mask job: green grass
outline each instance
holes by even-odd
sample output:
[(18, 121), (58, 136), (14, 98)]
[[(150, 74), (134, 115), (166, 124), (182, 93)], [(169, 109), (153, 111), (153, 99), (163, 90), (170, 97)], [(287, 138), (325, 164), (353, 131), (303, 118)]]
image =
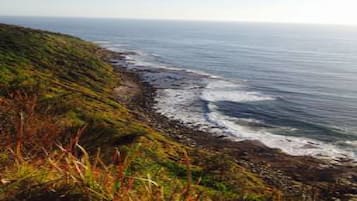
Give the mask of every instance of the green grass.
[[(9, 145), (0, 144), (0, 190), (0, 200), (6, 198), (26, 198), (30, 200), (61, 197), (67, 200), (127, 200), (123, 198), (118, 198), (117, 192), (128, 195), (132, 200), (159, 200), (157, 196), (166, 200), (195, 200), (196, 196), (200, 195), (201, 200), (270, 200), (275, 191), (262, 181), (259, 177), (236, 164), (227, 156), (186, 147), (166, 137), (141, 121), (134, 118), (129, 109), (115, 100), (112, 93), (113, 89), (120, 85), (122, 75), (116, 72), (111, 65), (103, 60), (104, 52), (95, 45), (70, 36), (0, 24), (0, 104), (2, 99), (8, 104), (0, 109), (1, 126), (0, 137), (9, 137)], [(25, 120), (27, 131), (36, 137), (30, 145), (23, 141), (22, 151), (23, 159), (19, 160), (16, 154), (11, 152), (15, 146), (16, 126), (18, 122), (18, 115), (30, 104), (12, 94), (19, 91), (23, 94), (34, 94), (36, 107), (25, 114)], [(81, 143), (86, 149), (74, 149), (79, 155), (68, 155), (55, 146), (44, 156), (41, 149), (36, 148), (45, 132), (56, 132), (60, 136), (55, 136), (63, 146), (71, 143), (80, 128), (85, 128), (81, 133)], [(124, 179), (121, 184), (115, 179), (118, 172), (112, 158), (115, 149), (121, 152), (120, 173)], [(129, 191), (119, 190), (128, 187), (130, 178), (136, 178)], [(99, 157), (106, 165), (96, 166)], [(42, 152), (36, 157), (26, 157), (36, 152)], [(101, 149), (100, 156), (96, 157), (97, 149)], [(79, 172), (75, 164), (81, 164)], [(189, 185), (190, 193), (185, 193)], [(108, 178), (108, 184), (102, 178)], [(116, 194), (111, 191), (117, 188)]]

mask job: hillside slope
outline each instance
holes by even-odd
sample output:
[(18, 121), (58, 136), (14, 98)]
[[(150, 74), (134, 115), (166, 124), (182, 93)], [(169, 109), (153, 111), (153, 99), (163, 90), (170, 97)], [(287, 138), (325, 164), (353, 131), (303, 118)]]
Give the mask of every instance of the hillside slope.
[(127, 74), (115, 70), (105, 59), (110, 53), (92, 44), (70, 36), (0, 24), (0, 178), (0, 200), (281, 200), (280, 192), (270, 187), (257, 176), (238, 165), (230, 157), (216, 153), (187, 147), (176, 142), (148, 125), (145, 119), (139, 118), (134, 111), (118, 101), (114, 95), (113, 90), (129, 79)]

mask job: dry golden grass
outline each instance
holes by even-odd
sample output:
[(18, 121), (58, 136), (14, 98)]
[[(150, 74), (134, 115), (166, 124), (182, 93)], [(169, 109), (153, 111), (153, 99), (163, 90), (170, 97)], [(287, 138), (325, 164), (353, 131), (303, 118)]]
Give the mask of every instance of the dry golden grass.
[[(80, 138), (87, 127), (80, 128), (75, 134), (71, 135), (70, 139), (66, 145), (62, 145), (59, 140), (63, 132), (51, 114), (39, 112), (38, 95), (34, 93), (30, 93), (23, 91), (15, 91), (4, 98), (0, 99), (0, 114), (2, 118), (1, 129), (1, 148), (3, 153), (7, 153), (7, 157), (14, 162), (0, 173), (1, 183), (0, 198), (9, 200), (24, 199), (36, 199), (36, 196), (45, 197), (48, 191), (73, 187), (76, 190), (67, 192), (60, 196), (69, 198), (73, 192), (80, 192), (82, 198), (93, 200), (105, 200), (122, 201), (131, 200), (154, 201), (165, 200), (164, 189), (151, 179), (150, 174), (145, 178), (125, 175), (130, 163), (131, 154), (121, 154), (116, 148), (113, 152), (112, 161), (108, 164), (102, 161), (100, 150), (92, 157), (79, 143)], [(183, 189), (178, 190), (170, 195), (168, 200), (175, 200), (192, 201), (199, 200), (201, 194), (192, 193), (191, 185), (192, 179), (188, 170), (188, 185)], [(190, 161), (186, 153), (183, 161), (190, 170)]]
[[(98, 52), (103, 50), (94, 45), (73, 37), (0, 24), (0, 200), (151, 200), (216, 200), (246, 200), (253, 201), (271, 200), (271, 188), (256, 175), (245, 170), (229, 158), (223, 158), (206, 150), (191, 149), (169, 138), (149, 126), (145, 122), (135, 117), (128, 108), (116, 101), (112, 94), (113, 89), (119, 86), (120, 79), (110, 64), (106, 63)], [(186, 153), (185, 149), (190, 153), (191, 161)], [(218, 165), (212, 158), (218, 158)]]

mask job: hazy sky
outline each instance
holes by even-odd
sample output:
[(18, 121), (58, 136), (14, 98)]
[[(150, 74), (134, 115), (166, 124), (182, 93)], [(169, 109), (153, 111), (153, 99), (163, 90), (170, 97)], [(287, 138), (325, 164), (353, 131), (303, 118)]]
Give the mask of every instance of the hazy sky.
[(353, 24), (357, 25), (357, 0), (0, 0), (0, 15), (31, 16), (55, 16), (78, 17), (103, 17), (126, 18), (171, 19), (198, 20), (218, 20), (243, 21), (293, 22), (312, 23), (343, 24)]

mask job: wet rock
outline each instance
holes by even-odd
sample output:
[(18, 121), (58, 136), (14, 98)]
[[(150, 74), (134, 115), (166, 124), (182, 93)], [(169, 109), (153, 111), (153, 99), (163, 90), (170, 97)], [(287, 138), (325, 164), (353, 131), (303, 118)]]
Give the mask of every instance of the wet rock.
[[(347, 197), (352, 201), (356, 200), (357, 189), (357, 175), (356, 177), (357, 167), (350, 161), (345, 161), (344, 166), (336, 162), (335, 164), (310, 157), (298, 156), (290, 156), (281, 152), (279, 149), (271, 149), (259, 141), (249, 141), (235, 142), (231, 141), (224, 135), (214, 135), (210, 133), (201, 131), (197, 128), (189, 127), (180, 122), (172, 120), (156, 112), (154, 107), (155, 103), (156, 90), (146, 82), (144, 82), (138, 72), (129, 72), (124, 69), (120, 69), (121, 73), (125, 74), (125, 79), (132, 79), (140, 87), (140, 93), (131, 100), (131, 105), (133, 110), (143, 114), (143, 116), (138, 115), (139, 120), (145, 120), (147, 124), (161, 132), (167, 134), (167, 136), (190, 147), (197, 148), (207, 149), (213, 152), (228, 154), (233, 157), (235, 162), (245, 168), (250, 172), (258, 174), (268, 184), (283, 191), (285, 195), (294, 197), (305, 196), (307, 200), (315, 195), (315, 191), (319, 192), (317, 200), (321, 201), (328, 200), (345, 201)], [(338, 182), (335, 181), (338, 177)]]

